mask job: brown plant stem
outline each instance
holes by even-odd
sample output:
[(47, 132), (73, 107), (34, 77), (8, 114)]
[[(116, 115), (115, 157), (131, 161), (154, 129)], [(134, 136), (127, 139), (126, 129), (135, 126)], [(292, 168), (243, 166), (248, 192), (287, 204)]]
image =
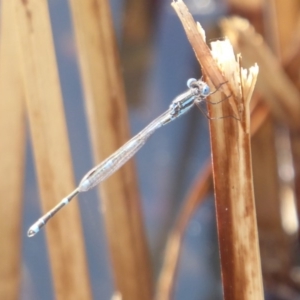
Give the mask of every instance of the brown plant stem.
[(211, 165), (210, 160), (201, 172), (192, 186), (185, 200), (184, 206), (180, 213), (179, 217), (174, 228), (168, 238), (164, 258), (163, 265), (158, 282), (157, 290), (155, 299), (158, 300), (174, 299), (174, 291), (175, 279), (177, 272), (179, 262), (179, 258), (182, 247), (182, 242), (186, 228), (193, 214), (199, 205), (204, 201), (205, 197), (212, 188)]
[[(278, 112), (282, 114), (279, 98), (271, 98), (264, 102), (265, 97), (261, 97), (261, 101), (268, 105), (275, 118), (271, 115), (261, 128), (256, 136), (252, 140), (252, 150), (253, 168), (255, 192), (257, 217), (257, 221), (259, 230), (262, 267), (265, 288), (270, 290), (270, 282), (274, 281), (274, 277), (278, 277), (286, 274), (288, 263), (285, 253), (289, 252), (288, 237), (283, 229), (280, 210), (280, 190), (277, 172), (278, 169), (276, 156), (274, 127), (278, 118)], [(263, 56), (269, 57), (270, 48), (263, 41), (261, 36), (256, 33), (253, 27), (246, 20), (235, 17), (221, 21), (221, 25), (226, 34), (230, 39), (236, 51), (242, 51), (244, 61), (249, 64), (254, 61), (260, 61)], [(264, 77), (259, 76), (258, 80), (261, 86), (271, 95), (276, 95), (276, 91), (269, 84), (264, 82), (265, 77), (274, 77), (267, 74), (273, 74), (274, 69), (266, 70), (266, 64), (262, 64), (261, 67), (263, 69)], [(278, 37), (274, 29), (269, 39), (279, 53), (279, 48), (275, 47), (277, 44)], [(274, 14), (272, 8), (270, 8), (268, 21), (269, 23), (268, 29), (277, 22), (274, 18)], [(244, 41), (252, 45), (248, 47), (256, 49), (250, 53), (243, 50), (248, 48)], [(250, 41), (245, 41), (245, 34), (249, 36)], [(280, 69), (281, 76), (285, 76), (283, 69)], [(273, 59), (279, 64), (277, 58), (272, 54)], [(242, 40), (242, 50), (239, 46)], [(256, 58), (257, 53), (259, 53), (260, 58)], [(274, 251), (274, 245), (276, 245), (276, 251)], [(272, 263), (276, 260), (276, 266)], [(242, 34), (244, 37), (240, 39)], [(264, 91), (263, 95), (267, 95)], [(284, 120), (284, 118), (279, 119)]]
[[(249, 103), (256, 79), (257, 70), (253, 69), (248, 78), (244, 80), (241, 74), (237, 75), (238, 70), (232, 74), (231, 66), (235, 63), (234, 58), (230, 58), (230, 53), (227, 54), (227, 46), (219, 43), (214, 56), (219, 60), (219, 64), (229, 82), (236, 82), (236, 78), (240, 75), (242, 95), (239, 94), (240, 90), (238, 84), (233, 92), (236, 99), (241, 98), (244, 108), (240, 114), (241, 121), (229, 119), (219, 122), (210, 122), (213, 171), (219, 240), (221, 256), (222, 274), (225, 299), (263, 299), (263, 292), (258, 237), (253, 189), (250, 141), (250, 120)], [(229, 115), (230, 111), (222, 105), (211, 107), (218, 115)], [(221, 101), (220, 96), (216, 94), (211, 97), (213, 102)], [(223, 62), (228, 59), (228, 64)]]
[[(263, 299), (263, 294), (255, 210), (253, 191), (250, 146), (250, 117), (249, 104), (258, 71), (256, 68), (252, 68), (247, 76), (240, 68), (240, 64), (236, 62), (230, 48), (227, 43), (220, 43), (214, 44), (214, 59), (203, 39), (202, 28), (196, 26), (195, 22), (182, 1), (172, 2), (172, 4), (181, 20), (193, 48), (205, 74), (217, 88), (223, 83), (221, 88), (227, 97), (231, 96), (229, 100), (231, 109), (223, 101), (222, 105), (209, 105), (211, 117), (226, 116), (232, 115), (232, 110), (238, 120), (231, 118), (210, 122), (210, 128), (216, 205), (223, 283), (225, 299)], [(215, 93), (211, 98), (214, 103), (221, 100), (219, 93)]]
[(1, 179), (0, 184), (0, 192), (2, 196), (0, 203), (0, 255), (1, 259), (0, 268), (0, 299), (18, 299), (20, 295), (21, 263), (22, 203), (24, 172), (25, 136), (25, 126), (24, 105), (23, 101), (24, 91), (21, 79), (16, 41), (17, 38), (13, 7), (11, 0), (2, 2), (1, 21), (0, 68), (0, 175)]
[[(70, 0), (78, 50), (85, 95), (88, 119), (92, 140), (92, 145), (96, 163), (101, 162), (130, 138), (128, 120), (121, 68), (119, 62), (118, 53), (108, 0)], [(101, 204), (105, 222), (110, 254), (112, 261), (113, 272), (117, 289), (124, 300), (139, 299), (151, 300), (153, 291), (151, 268), (149, 255), (144, 228), (136, 176), (133, 161), (131, 160), (117, 172), (100, 185)]]
[[(168, 238), (167, 244), (164, 256), (163, 266), (159, 278), (156, 296), (156, 300), (170, 299), (174, 299), (174, 289), (177, 272), (182, 245), (182, 241), (188, 224), (196, 210), (203, 202), (208, 193), (212, 191), (212, 172), (211, 163), (210, 160), (200, 172), (195, 181), (190, 188), (188, 193), (184, 201), (183, 207), (180, 212), (178, 219)], [(251, 136), (253, 137), (269, 116), (269, 110), (263, 102), (258, 98), (251, 113)]]
[[(299, 12), (300, 6), (298, 1), (291, 1), (285, 8), (280, 1), (274, 1), (274, 5), (276, 6), (276, 13), (279, 20), (279, 36), (280, 44), (283, 54), (282, 63), (285, 69), (287, 75), (293, 83), (300, 93), (300, 79), (299, 75), (300, 63), (300, 25)], [(290, 133), (291, 152), (293, 157), (294, 179), (293, 185), (295, 194), (296, 206), (299, 225), (300, 219), (300, 149), (300, 127), (296, 128), (290, 128)], [(298, 225), (298, 241), (300, 241), (300, 230)], [(298, 112), (299, 116), (300, 118), (300, 112)], [(289, 36), (288, 39), (285, 35)], [(287, 23), (286, 20), (290, 20)]]
[[(67, 132), (55, 56), (47, 4), (46, 0), (13, 0), (13, 7), (16, 14), (12, 22), (16, 21), (19, 43), (16, 48), (20, 50), (20, 59), (26, 95), (26, 105), (28, 114), (38, 180), (43, 212), (47, 211), (74, 189), (73, 173)], [(77, 202), (73, 201), (66, 210), (56, 216), (46, 227), (46, 235), (49, 252), (56, 299), (70, 300), (77, 299), (92, 299), (85, 253), (83, 236), (80, 219), (80, 215)]]
[(261, 71), (258, 79), (256, 89), (265, 97), (263, 98), (271, 109), (274, 116), (288, 124), (289, 127), (295, 129), (300, 128), (300, 100), (299, 102), (300, 93), (288, 77), (279, 63), (279, 62), (263, 40), (261, 36), (255, 32), (254, 28), (245, 20), (238, 17), (231, 17), (233, 18), (223, 20), (221, 24), (226, 36), (228, 36), (234, 45), (235, 49), (243, 53), (243, 62), (247, 65), (251, 65), (254, 61), (258, 63)]
[[(258, 154), (254, 156), (256, 164), (257, 173), (259, 177), (255, 184), (258, 195), (257, 200), (259, 203), (258, 211), (262, 210), (258, 215), (258, 224), (260, 224), (261, 236), (261, 246), (263, 266), (266, 281), (273, 281), (273, 289), (277, 287), (278, 281), (274, 283), (274, 277), (280, 278), (280, 282), (287, 279), (290, 275), (291, 257), (287, 255), (291, 250), (291, 244), (293, 241), (293, 236), (287, 235), (282, 226), (282, 222), (280, 212), (281, 208), (280, 206), (278, 176), (274, 175), (278, 169), (275, 157), (273, 160), (273, 167), (269, 157), (275, 156), (274, 141), (270, 143), (270, 137), (274, 135), (270, 129), (267, 134), (264, 128), (265, 135), (259, 142), (269, 143), (271, 147), (262, 151), (260, 144), (256, 146)], [(274, 83), (280, 84), (280, 89), (286, 89), (285, 97), (289, 97), (289, 87), (292, 86), (292, 94), (298, 90), (298, 97), (294, 97), (293, 103), (299, 106), (299, 80), (298, 71), (300, 67), (300, 36), (299, 32), (300, 24), (299, 19), (297, 25), (294, 17), (286, 23), (280, 21), (288, 18), (290, 10), (292, 17), (297, 11), (300, 4), (295, 1), (291, 1), (283, 10), (281, 1), (273, 1), (271, 10), (275, 12), (270, 17), (266, 23), (270, 29), (268, 32), (278, 40), (278, 53), (283, 53), (282, 66), (279, 73), (285, 72), (284, 76), (289, 78), (281, 82), (275, 78)], [(272, 101), (267, 101), (273, 114), (278, 117), (278, 112), (281, 113), (280, 102), (284, 101), (286, 106), (290, 106), (289, 111), (294, 110), (293, 120), (292, 121), (287, 113), (284, 119), (289, 121), (283, 125), (289, 127), (291, 138), (291, 146), (295, 176), (294, 181), (295, 193), (298, 210), (298, 220), (300, 213), (300, 172), (299, 163), (300, 159), (299, 134), (299, 109), (294, 108), (294, 104), (290, 105), (290, 98), (286, 102), (277, 92), (278, 88), (273, 89), (273, 87), (264, 81), (264, 77), (258, 80), (261, 86), (265, 86), (265, 94), (267, 93)], [(275, 59), (272, 54), (271, 50), (263, 50), (254, 46), (262, 39), (247, 21), (239, 18), (230, 18), (222, 23), (225, 33), (233, 42), (236, 51), (242, 51), (244, 59), (250, 62), (257, 61), (262, 57), (272, 55), (271, 61)], [(278, 23), (284, 26), (278, 31), (272, 26), (276, 21), (278, 17)], [(272, 74), (268, 79), (278, 77), (278, 73), (273, 75), (272, 69), (267, 72)], [(272, 261), (277, 260), (280, 262), (275, 269)], [(267, 218), (263, 215), (265, 210), (270, 212)], [(249, 52), (243, 51), (250, 48), (256, 50)], [(274, 252), (274, 244), (279, 244)], [(274, 208), (269, 211), (270, 205)], [(261, 207), (265, 206), (264, 211)], [(279, 64), (279, 58), (276, 63)], [(260, 167), (263, 162), (263, 168)], [(266, 10), (270, 9), (269, 5)]]

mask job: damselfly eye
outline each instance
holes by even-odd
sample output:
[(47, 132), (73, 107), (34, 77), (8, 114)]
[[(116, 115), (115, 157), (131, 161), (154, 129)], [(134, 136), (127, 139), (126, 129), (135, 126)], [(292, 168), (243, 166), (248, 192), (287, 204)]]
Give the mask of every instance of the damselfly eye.
[(210, 89), (208, 85), (204, 85), (202, 90), (202, 94), (205, 96), (209, 95), (210, 91)]
[(189, 78), (191, 79), (188, 79), (187, 83), (187, 87), (190, 88), (192, 88), (194, 83), (198, 81), (194, 78)]

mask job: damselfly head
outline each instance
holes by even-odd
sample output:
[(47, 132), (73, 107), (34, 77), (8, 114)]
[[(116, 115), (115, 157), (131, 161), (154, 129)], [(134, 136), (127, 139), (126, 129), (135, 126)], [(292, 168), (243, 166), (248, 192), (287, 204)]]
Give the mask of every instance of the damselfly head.
[(198, 80), (194, 78), (190, 78), (187, 82), (187, 85), (189, 89), (195, 88), (199, 90), (199, 94), (202, 96), (208, 96), (210, 94), (210, 90), (209, 86), (205, 82), (200, 79)]

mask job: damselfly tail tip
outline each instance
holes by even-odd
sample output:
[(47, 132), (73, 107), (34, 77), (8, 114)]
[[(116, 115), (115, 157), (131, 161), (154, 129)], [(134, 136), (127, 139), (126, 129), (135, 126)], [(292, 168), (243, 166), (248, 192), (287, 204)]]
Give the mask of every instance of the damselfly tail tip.
[(36, 235), (39, 231), (39, 227), (36, 223), (32, 225), (29, 229), (27, 233), (28, 238), (29, 237), (32, 237)]
[(45, 218), (41, 218), (33, 224), (29, 229), (27, 233), (28, 238), (29, 237), (32, 237), (37, 234), (40, 230), (46, 223), (46, 222)]

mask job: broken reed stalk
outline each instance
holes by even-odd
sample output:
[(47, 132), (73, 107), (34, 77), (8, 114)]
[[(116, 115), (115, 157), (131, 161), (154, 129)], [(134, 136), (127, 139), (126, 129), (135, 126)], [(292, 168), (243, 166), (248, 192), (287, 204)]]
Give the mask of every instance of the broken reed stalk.
[(0, 203), (0, 255), (1, 259), (0, 270), (0, 299), (18, 299), (20, 295), (21, 263), (22, 210), (23, 194), (24, 168), (25, 140), (25, 126), (24, 105), (23, 101), (24, 93), (23, 86), (21, 80), (18, 56), (18, 52), (16, 46), (16, 31), (12, 1), (4, 1), (2, 4), (1, 19), (0, 66), (0, 171), (0, 192), (2, 196)]
[[(212, 49), (213, 55), (218, 62), (220, 68), (231, 85), (233, 94), (237, 101), (242, 100), (243, 107), (239, 115), (240, 121), (230, 118), (210, 123), (213, 171), (217, 216), (218, 229), (225, 299), (263, 299), (263, 292), (257, 226), (252, 177), (250, 134), (250, 121), (249, 104), (258, 72), (258, 67), (251, 67), (248, 74), (241, 70), (240, 63), (236, 62), (231, 45), (226, 42), (212, 43)], [(211, 115), (229, 116), (232, 111), (223, 104), (221, 105), (210, 106)], [(213, 103), (221, 100), (220, 95), (216, 93), (210, 98)]]
[[(232, 87), (232, 91), (237, 104), (242, 100), (239, 121), (232, 119), (216, 122), (210, 122), (211, 145), (212, 149), (213, 175), (214, 179), (217, 217), (219, 240), (221, 256), (223, 281), (225, 299), (262, 299), (263, 295), (257, 226), (253, 189), (250, 141), (250, 124), (249, 103), (257, 76), (258, 69), (253, 67), (248, 74), (241, 71), (240, 63), (235, 61), (233, 51), (230, 44), (225, 42), (212, 43), (212, 52), (220, 68)], [(222, 105), (214, 107), (210, 105), (211, 116), (230, 116), (231, 110)], [(211, 97), (211, 102), (217, 102), (223, 99), (218, 93)]]
[[(273, 55), (270, 49), (263, 42), (261, 37), (257, 34), (252, 26), (245, 19), (235, 17), (233, 18), (225, 19), (221, 24), (226, 34), (232, 42), (235, 49), (244, 53), (244, 59), (250, 62), (260, 61), (263, 67), (263, 72), (264, 76), (260, 76), (258, 80), (261, 92), (264, 96), (263, 100), (267, 102), (273, 114), (278, 117), (283, 116), (282, 118), (290, 130), (292, 151), (295, 176), (294, 182), (298, 213), (298, 220), (300, 215), (300, 183), (300, 169), (299, 165), (300, 157), (298, 149), (300, 149), (299, 145), (300, 111), (300, 106), (299, 97), (300, 99), (298, 73), (300, 61), (300, 36), (299, 32), (300, 26), (300, 22), (296, 27), (294, 36), (280, 68), (278, 67), (279, 63), (277, 58)], [(272, 60), (276, 63), (265, 63)], [(271, 77), (274, 82), (269, 83)], [(268, 215), (268, 218), (272, 219), (272, 215)], [(287, 109), (281, 109), (284, 105)], [(270, 193), (274, 192), (270, 189)], [(285, 80), (280, 79), (285, 77)]]
[(223, 286), (225, 299), (263, 299), (263, 292), (255, 208), (253, 189), (250, 144), (250, 113), (249, 104), (258, 72), (258, 66), (250, 68), (249, 72), (240, 68), (240, 61), (236, 62), (232, 48), (228, 41), (212, 43), (212, 54), (203, 39), (203, 28), (196, 24), (182, 1), (172, 2), (172, 4), (183, 24), (185, 31), (206, 76), (213, 84), (215, 88), (219, 87), (226, 96), (221, 97), (219, 92), (211, 96), (211, 102), (217, 102), (229, 97), (228, 101), (215, 105), (208, 105), (211, 118), (217, 118), (224, 116), (229, 118), (210, 121), (210, 128), (212, 155), (213, 171), (217, 216), (218, 231), (221, 261)]
[[(20, 50), (20, 62), (26, 94), (26, 103), (34, 152), (36, 166), (43, 211), (45, 212), (52, 208), (56, 203), (74, 189), (73, 173), (67, 132), (57, 69), (48, 9), (46, 0), (32, 0), (22, 1), (12, 0), (13, 9), (17, 13), (11, 22), (16, 22), (19, 44), (15, 47)], [(56, 299), (92, 299), (86, 260), (78, 203), (74, 200), (65, 211), (54, 218), (45, 229), (49, 252)]]
[[(186, 229), (193, 215), (197, 209), (203, 202), (208, 193), (212, 192), (212, 173), (211, 162), (209, 161), (206, 166), (199, 174), (196, 180), (190, 188), (188, 193), (183, 202), (183, 207), (180, 212), (178, 219), (170, 235), (169, 235), (164, 256), (163, 266), (160, 273), (156, 295), (156, 300), (173, 299), (174, 297), (174, 291), (175, 283), (181, 250), (182, 248), (182, 243)], [(251, 137), (253, 137), (258, 130), (265, 122), (269, 115), (269, 110), (263, 102), (258, 99), (251, 113)]]
[(290, 128), (296, 129), (300, 128), (300, 120), (299, 116), (300, 108), (300, 93), (288, 77), (283, 68), (268, 46), (267, 46), (262, 37), (258, 34), (247, 20), (237, 17), (231, 17), (233, 18), (224, 19), (221, 23), (222, 29), (231, 41), (234, 46), (234, 48), (243, 54), (243, 62), (250, 66), (254, 61), (257, 62), (260, 67), (260, 75), (257, 82), (256, 88), (263, 96), (263, 98), (267, 103), (275, 117), (287, 123)]
[[(86, 101), (87, 112), (92, 141), (95, 162), (98, 163), (110, 155), (130, 138), (122, 74), (118, 58), (118, 53), (108, 0), (70, 0), (73, 20), (79, 56)], [(150, 260), (143, 223), (142, 213), (133, 161), (132, 160), (100, 185), (101, 204), (105, 222), (110, 254), (116, 286), (123, 299), (152, 299), (153, 290)]]

